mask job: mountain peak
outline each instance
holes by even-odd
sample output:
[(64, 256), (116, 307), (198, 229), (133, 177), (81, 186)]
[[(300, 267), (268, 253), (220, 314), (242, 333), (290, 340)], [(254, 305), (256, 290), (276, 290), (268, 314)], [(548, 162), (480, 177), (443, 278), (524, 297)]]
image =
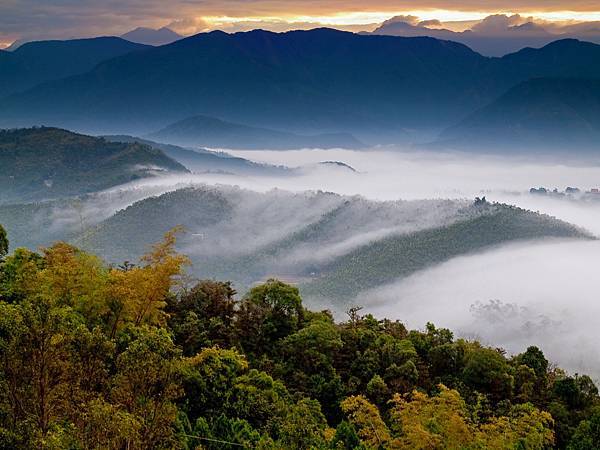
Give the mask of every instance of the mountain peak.
[(122, 35), (121, 37), (132, 42), (149, 45), (158, 46), (169, 44), (182, 38), (183, 37), (166, 26), (159, 29), (154, 29), (146, 27), (139, 27)]

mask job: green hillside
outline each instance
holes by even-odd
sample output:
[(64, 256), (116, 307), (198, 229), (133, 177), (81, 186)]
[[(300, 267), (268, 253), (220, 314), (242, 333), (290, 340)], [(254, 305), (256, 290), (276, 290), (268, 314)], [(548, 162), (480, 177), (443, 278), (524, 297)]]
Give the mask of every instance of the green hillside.
[(402, 202), (376, 202), (357, 197), (349, 197), (320, 192), (295, 194), (278, 191), (263, 194), (235, 188), (217, 187), (198, 187), (183, 189), (140, 201), (91, 228), (74, 242), (114, 263), (138, 256), (147, 250), (146, 243), (155, 240), (172, 227), (182, 224), (188, 232), (180, 238), (179, 248), (190, 256), (194, 265), (194, 273), (204, 278), (231, 279), (241, 291), (262, 280), (275, 277), (299, 284), (304, 295), (309, 299), (327, 298), (341, 305), (344, 299), (349, 300), (359, 292), (390, 282), (455, 257), (513, 241), (546, 238), (588, 238), (587, 234), (576, 227), (548, 216), (505, 205), (475, 204), (464, 201), (437, 200)]
[(549, 238), (583, 238), (588, 236), (576, 227), (548, 216), (505, 205), (490, 206), (478, 216), (445, 227), (425, 230), (406, 235), (393, 236), (367, 245), (353, 251), (320, 268), (320, 273), (318, 278), (302, 286), (302, 292), (307, 297), (350, 299), (359, 292), (380, 286), (455, 257), (484, 249), (488, 247), (518, 240)]
[(5, 203), (56, 198), (97, 191), (162, 172), (186, 172), (185, 167), (171, 159), (159, 150), (137, 143), (121, 143), (109, 142), (103, 139), (77, 134), (61, 129), (41, 127), (37, 128), (9, 130), (0, 131), (0, 203)]

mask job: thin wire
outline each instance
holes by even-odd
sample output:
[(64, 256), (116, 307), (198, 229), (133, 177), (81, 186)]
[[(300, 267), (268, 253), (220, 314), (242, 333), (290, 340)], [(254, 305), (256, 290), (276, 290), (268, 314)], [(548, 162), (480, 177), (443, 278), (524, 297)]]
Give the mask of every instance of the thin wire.
[(236, 446), (245, 447), (247, 447), (243, 444), (241, 444), (227, 441), (209, 438), (191, 435), (185, 434), (183, 434), (183, 436), (197, 439), (202, 440), (219, 443), (223, 443)]

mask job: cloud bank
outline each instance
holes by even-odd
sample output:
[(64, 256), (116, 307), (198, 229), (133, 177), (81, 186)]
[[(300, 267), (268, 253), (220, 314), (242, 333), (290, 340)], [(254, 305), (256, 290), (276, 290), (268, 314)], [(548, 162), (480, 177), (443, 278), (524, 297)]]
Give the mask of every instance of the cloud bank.
[(275, 2), (267, 0), (174, 0), (167, 2), (160, 0), (18, 0), (0, 2), (0, 46), (5, 46), (18, 39), (29, 40), (56, 38), (86, 37), (104, 35), (119, 35), (139, 26), (158, 28), (168, 25), (181, 34), (192, 34), (213, 29), (232, 31), (263, 28), (275, 31), (322, 26), (330, 26), (354, 31), (371, 30), (388, 17), (403, 14), (421, 17), (419, 24), (423, 27), (436, 27), (447, 25), (449, 21), (477, 21), (500, 11), (510, 11), (509, 17), (518, 12), (523, 16), (536, 15), (542, 19), (569, 20), (571, 25), (589, 21), (593, 16), (600, 20), (600, 6), (584, 0), (570, 1), (524, 0), (503, 1), (463, 0), (455, 3), (444, 0), (407, 0), (401, 1), (377, 0), (368, 4), (354, 0), (300, 1), (283, 0)]

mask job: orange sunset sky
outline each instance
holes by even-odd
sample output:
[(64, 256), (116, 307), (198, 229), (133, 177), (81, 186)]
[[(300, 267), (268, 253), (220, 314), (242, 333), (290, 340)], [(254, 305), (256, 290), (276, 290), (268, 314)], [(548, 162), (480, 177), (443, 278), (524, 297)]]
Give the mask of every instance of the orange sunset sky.
[(491, 14), (520, 15), (523, 19), (545, 23), (568, 23), (600, 21), (600, 1), (578, 0), (569, 1), (547, 0), (466, 0), (458, 1), (436, 0), (405, 0), (401, 1), (381, 0), (196, 0), (0, 0), (0, 46), (4, 47), (17, 40), (84, 37), (102, 35), (117, 35), (139, 26), (158, 28), (167, 26), (184, 35), (216, 29), (235, 31), (262, 28), (276, 31), (327, 26), (354, 31), (369, 31), (385, 20), (398, 15), (413, 16), (421, 20), (437, 20), (446, 28), (461, 32)]

